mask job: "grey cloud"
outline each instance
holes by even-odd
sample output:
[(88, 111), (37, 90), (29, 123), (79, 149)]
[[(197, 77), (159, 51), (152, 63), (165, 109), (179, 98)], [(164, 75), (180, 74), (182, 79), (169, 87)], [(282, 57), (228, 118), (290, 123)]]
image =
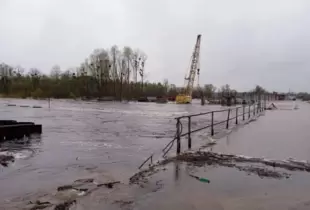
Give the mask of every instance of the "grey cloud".
[(127, 45), (141, 49), (147, 53), (148, 57), (146, 68), (148, 72), (148, 80), (161, 81), (166, 78), (172, 83), (182, 85), (194, 45), (197, 34), (202, 34), (200, 83), (212, 83), (218, 86), (228, 83), (233, 87), (240, 90), (248, 89), (258, 84), (272, 90), (285, 91), (290, 88), (295, 91), (310, 91), (310, 84), (307, 80), (310, 76), (309, 66), (310, 34), (309, 26), (310, 22), (309, 4), (307, 0), (217, 0), (195, 0), (191, 1), (163, 0), (152, 1), (140, 0), (116, 0), (112, 1), (102, 0), (29, 0), (25, 1), (17, 0), (0, 0), (0, 62), (23, 65), (28, 68), (35, 66), (47, 73), (54, 64), (59, 64), (63, 69), (79, 65), (94, 48), (107, 48), (115, 44), (121, 47)]

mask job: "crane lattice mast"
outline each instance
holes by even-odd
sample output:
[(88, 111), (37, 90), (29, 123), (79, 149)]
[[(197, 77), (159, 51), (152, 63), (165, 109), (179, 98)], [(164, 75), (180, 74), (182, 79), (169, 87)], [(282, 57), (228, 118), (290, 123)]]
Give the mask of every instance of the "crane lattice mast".
[(200, 33), (197, 37), (197, 38), (194, 50), (192, 56), (190, 69), (189, 76), (186, 78), (184, 79), (188, 80), (188, 82), (186, 88), (186, 94), (191, 96), (192, 94), (193, 89), (194, 85), (195, 77), (196, 73), (199, 73), (199, 62), (200, 50), (201, 36)]

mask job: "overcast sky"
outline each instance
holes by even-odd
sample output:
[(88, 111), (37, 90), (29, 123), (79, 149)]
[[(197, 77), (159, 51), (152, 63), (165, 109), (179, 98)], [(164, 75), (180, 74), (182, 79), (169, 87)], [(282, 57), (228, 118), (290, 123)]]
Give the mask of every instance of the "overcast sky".
[(143, 50), (149, 56), (146, 63), (147, 79), (151, 81), (163, 81), (166, 77), (170, 83), (181, 85), (190, 60), (197, 34), (202, 34), (200, 84), (211, 83), (218, 86), (228, 83), (237, 90), (244, 90), (253, 88), (257, 83), (269, 90), (282, 91), (310, 91), (310, 0), (304, 0), (0, 0), (0, 61), (13, 65), (19, 64), (26, 68), (36, 67), (47, 74), (54, 64), (59, 64), (62, 69), (77, 66), (96, 48), (108, 48), (115, 44), (122, 48), (126, 45)]

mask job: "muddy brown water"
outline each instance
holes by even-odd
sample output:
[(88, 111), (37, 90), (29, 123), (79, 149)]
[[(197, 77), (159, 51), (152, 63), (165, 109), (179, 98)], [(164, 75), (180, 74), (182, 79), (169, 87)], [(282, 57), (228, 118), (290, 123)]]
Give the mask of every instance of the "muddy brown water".
[[(232, 168), (208, 166), (194, 167), (187, 163), (172, 163), (166, 166), (167, 170), (154, 174), (145, 187), (149, 189), (144, 195), (140, 195), (135, 199), (134, 210), (143, 209), (184, 210), (191, 209), (234, 210), (247, 210), (251, 209), (258, 210), (266, 209), (275, 210), (293, 210), (304, 210), (309, 209), (310, 203), (309, 195), (310, 189), (309, 174), (302, 172), (293, 172), (291, 178), (285, 179), (260, 178)], [(193, 174), (197, 176), (209, 179), (210, 183), (201, 182), (189, 176), (189, 174)]]
[[(49, 110), (47, 101), (35, 100), (0, 99), (0, 118), (21, 121), (31, 121), (43, 125), (43, 134), (39, 136), (33, 136), (29, 141), (7, 142), (1, 144), (1, 151), (9, 151), (15, 155), (17, 161), (5, 168), (1, 167), (0, 176), (0, 199), (3, 200), (38, 192), (48, 192), (60, 185), (69, 183), (79, 178), (93, 174), (100, 173), (115, 180), (125, 180), (137, 171), (137, 167), (153, 152), (160, 151), (171, 140), (175, 133), (175, 117), (191, 113), (204, 112), (219, 109), (219, 106), (200, 106), (198, 101), (192, 105), (161, 104), (149, 103), (106, 103), (58, 100), (53, 100)], [(24, 105), (39, 105), (43, 108), (19, 107)], [(7, 106), (8, 102), (17, 106)], [(202, 122), (206, 119), (201, 118)]]
[[(43, 109), (36, 109), (4, 106), (7, 101), (0, 102), (2, 118), (26, 121), (32, 121), (43, 124), (43, 134), (39, 137), (34, 137), (27, 143), (6, 143), (1, 145), (1, 150), (8, 149), (16, 155), (17, 161), (6, 168), (2, 168), (0, 175), (1, 190), (0, 199), (7, 199), (26, 196), (35, 196), (37, 192), (44, 193), (80, 178), (96, 174), (100, 174), (114, 180), (125, 180), (137, 170), (137, 166), (152, 152), (161, 150), (165, 144), (170, 141), (175, 132), (175, 124), (174, 117), (191, 113), (203, 112), (221, 108), (214, 106), (207, 106), (201, 107), (199, 103), (187, 106), (181, 106), (173, 104), (131, 104), (61, 101), (53, 101), (51, 110), (48, 110), (46, 101), (20, 100), (11, 100), (10, 103), (23, 104), (42, 104)], [(222, 209), (240, 210), (255, 209), (293, 209), (302, 210), (309, 209), (310, 203), (308, 196), (310, 189), (310, 173), (304, 172), (289, 172), (293, 175), (288, 179), (261, 178), (233, 168), (208, 166), (193, 167), (190, 163), (171, 163), (166, 166), (167, 170), (154, 174), (143, 187), (126, 187), (122, 190), (115, 190), (114, 194), (109, 195), (112, 201), (119, 198), (121, 203), (118, 207), (122, 209)], [(297, 102), (299, 109), (293, 111), (291, 102), (282, 102), (277, 104), (283, 110), (269, 111), (254, 122), (232, 129), (231, 133), (218, 140), (216, 145), (205, 150), (274, 159), (286, 159), (290, 157), (300, 160), (310, 160), (309, 153), (308, 129), (310, 125), (310, 107), (308, 103)], [(90, 209), (102, 209), (107, 195), (106, 191), (99, 190), (92, 196), (81, 198), (80, 205)], [(194, 136), (193, 143), (203, 143), (209, 131), (204, 131)], [(210, 179), (211, 184), (203, 183), (189, 176), (188, 173)], [(193, 123), (198, 126), (209, 120), (208, 118), (200, 117)], [(222, 114), (218, 119), (225, 119), (226, 115)]]
[[(299, 160), (306, 160), (310, 161), (310, 104), (301, 102), (293, 103), (295, 102), (277, 102), (276, 104), (279, 108), (279, 110), (269, 111), (266, 112), (266, 116), (261, 117), (253, 123), (245, 125), (246, 128), (240, 127), (234, 132), (219, 141), (218, 144), (213, 147), (213, 151), (226, 153), (239, 154), (255, 157), (262, 157), (272, 159), (284, 159), (293, 158)], [(292, 109), (296, 105), (298, 109)]]

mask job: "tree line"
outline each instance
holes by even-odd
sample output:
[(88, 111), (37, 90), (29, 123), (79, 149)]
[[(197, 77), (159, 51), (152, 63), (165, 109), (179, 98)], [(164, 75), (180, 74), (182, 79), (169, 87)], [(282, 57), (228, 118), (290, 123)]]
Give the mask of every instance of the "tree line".
[(120, 98), (130, 99), (145, 96), (153, 96), (164, 95), (168, 89), (168, 82), (158, 83), (152, 83), (145, 80), (146, 76), (144, 70), (147, 58), (146, 54), (139, 49), (135, 50), (129, 47), (124, 47), (121, 51), (116, 45), (108, 49), (96, 49), (77, 67), (70, 68), (66, 70), (61, 70), (60, 66), (56, 65), (52, 67), (49, 74), (44, 74), (39, 68), (31, 68), (27, 70), (20, 66), (12, 66), (4, 63), (0, 64), (0, 94), (3, 96), (17, 97), (50, 98), (93, 98), (110, 97), (114, 99), (122, 99)]
[[(4, 63), (0, 64), (0, 96), (24, 98), (30, 97), (37, 98), (84, 98), (88, 99), (109, 97), (113, 100), (118, 100), (125, 99), (129, 100), (147, 96), (163, 96), (174, 97), (183, 90), (165, 80), (163, 82), (153, 83), (146, 80), (145, 68), (147, 59), (147, 55), (143, 51), (138, 49), (134, 50), (127, 46), (120, 50), (118, 46), (115, 45), (108, 49), (96, 49), (78, 66), (64, 70), (58, 65), (54, 65), (50, 70), (50, 74), (44, 74), (40, 69), (36, 68), (25, 69), (21, 66), (14, 66)], [(242, 95), (228, 85), (218, 88), (211, 84), (207, 84), (203, 86), (194, 88), (193, 93), (193, 98), (200, 98), (202, 94), (208, 99), (228, 97), (242, 97)], [(267, 92), (264, 88), (257, 86), (252, 90), (247, 93), (260, 93)]]
[[(58, 65), (54, 65), (50, 70), (50, 74), (44, 74), (40, 69), (36, 68), (25, 69), (21, 66), (14, 66), (4, 63), (0, 64), (0, 96), (25, 98), (29, 97), (38, 98), (98, 98), (109, 97), (115, 100), (122, 99), (135, 99), (146, 96), (165, 96), (174, 97), (183, 90), (177, 87), (166, 80), (162, 82), (154, 83), (146, 81), (145, 68), (147, 56), (143, 51), (138, 49), (134, 50), (127, 46), (120, 50), (118, 46), (114, 45), (109, 49), (96, 49), (78, 66), (64, 70)], [(201, 89), (205, 93), (207, 97), (212, 97), (216, 89), (213, 85), (206, 85), (202, 88), (195, 88), (193, 92), (193, 98), (201, 97)]]

